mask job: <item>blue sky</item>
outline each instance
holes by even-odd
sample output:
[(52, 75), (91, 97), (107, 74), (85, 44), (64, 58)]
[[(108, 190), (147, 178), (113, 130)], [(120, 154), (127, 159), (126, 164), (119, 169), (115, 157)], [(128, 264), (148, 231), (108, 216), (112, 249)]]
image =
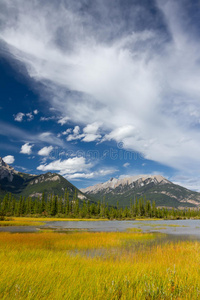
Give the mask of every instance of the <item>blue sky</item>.
[(67, 0), (49, 1), (1, 0), (0, 7), (0, 155), (17, 170), (37, 174), (49, 171), (59, 173), (80, 188), (105, 181), (112, 177), (129, 176), (139, 174), (161, 174), (174, 182), (200, 192), (200, 35), (199, 31), (200, 9), (199, 1), (164, 1), (97, 0), (91, 1), (87, 0), (77, 1)]

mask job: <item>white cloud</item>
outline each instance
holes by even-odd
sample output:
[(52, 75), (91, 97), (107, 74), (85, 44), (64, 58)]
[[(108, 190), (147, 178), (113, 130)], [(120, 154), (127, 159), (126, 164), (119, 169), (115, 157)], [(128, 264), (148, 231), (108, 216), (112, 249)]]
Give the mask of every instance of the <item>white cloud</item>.
[(66, 117), (61, 118), (58, 120), (58, 124), (62, 124), (60, 125), (62, 126), (67, 123), (70, 119), (67, 115)]
[(14, 120), (18, 122), (22, 122), (23, 120), (23, 116), (24, 118), (25, 114), (21, 112), (20, 112), (15, 115), (14, 116)]
[(33, 112), (36, 116), (39, 112), (36, 108)]
[(52, 170), (59, 171), (61, 175), (68, 176), (66, 175), (73, 174), (79, 172), (84, 172), (91, 168), (93, 166), (91, 163), (87, 163), (85, 158), (83, 157), (73, 157), (75, 158), (71, 158), (64, 160), (61, 161), (60, 159), (52, 162), (48, 164), (38, 166), (37, 169), (43, 171), (50, 171)]
[(69, 128), (63, 132), (62, 131), (62, 135), (66, 135), (72, 132), (72, 128)]
[(200, 192), (200, 176), (192, 177), (191, 174), (189, 174), (183, 175), (179, 173), (180, 174), (176, 174), (170, 178), (168, 179), (171, 181), (175, 184), (186, 187), (186, 188), (191, 190)]
[(53, 146), (48, 146), (50, 147), (44, 147), (38, 151), (38, 155), (44, 156), (48, 156), (51, 152), (53, 150)]
[(75, 126), (73, 130), (73, 134), (68, 135), (67, 140), (68, 141), (78, 140), (82, 138), (84, 135), (78, 133), (80, 133), (80, 127), (79, 126)]
[(102, 135), (98, 134), (99, 128), (101, 124), (97, 122), (93, 122), (95, 123), (89, 124), (85, 127), (83, 128), (83, 132), (85, 136), (84, 137), (82, 140), (84, 142), (90, 142), (100, 140), (101, 136)]
[[(81, 131), (79, 126), (75, 126), (73, 130), (73, 134), (68, 135), (67, 140), (67, 141), (80, 140), (84, 142), (91, 142), (100, 140), (101, 136), (102, 135), (98, 134), (99, 127), (99, 123), (96, 122), (92, 124), (89, 124), (85, 127), (83, 129), (83, 133), (80, 134), (80, 130)], [(70, 132), (69, 129), (65, 132), (67, 133)]]
[(8, 156), (3, 157), (3, 161), (8, 164), (12, 164), (15, 160), (14, 156), (10, 155), (6, 155)]
[(80, 127), (79, 126), (75, 126), (73, 130), (73, 134), (76, 135), (78, 135), (80, 132)]
[(72, 134), (68, 135), (69, 136), (65, 139), (68, 141), (78, 140), (82, 138), (82, 135), (75, 135)]
[(70, 180), (70, 179), (74, 180), (72, 179), (89, 179), (103, 177), (107, 175), (112, 174), (118, 171), (115, 169), (101, 169), (103, 170), (93, 171), (95, 172), (82, 173), (78, 173), (70, 174), (66, 176), (65, 177)]
[(95, 123), (89, 124), (85, 127), (83, 128), (83, 132), (86, 134), (96, 134), (98, 132), (100, 125), (98, 122), (93, 122)]
[(71, 180), (76, 179), (82, 179), (80, 178), (85, 179), (89, 179), (94, 178), (95, 175), (94, 172), (90, 172), (92, 173), (77, 173), (71, 174), (66, 176), (66, 178), (70, 180), (71, 178)]
[(31, 113), (26, 113), (27, 119), (27, 121), (32, 121), (34, 118), (33, 114), (30, 112)]
[(26, 118), (27, 116), (27, 121), (32, 121), (34, 118), (34, 114), (33, 116), (32, 112), (26, 113), (27, 114), (20, 112), (15, 115), (14, 116), (14, 120), (18, 122), (22, 122), (25, 116)]
[(123, 166), (124, 167), (126, 168), (130, 166), (130, 163), (124, 163)]
[(31, 145), (28, 143), (24, 143), (26, 144), (22, 145), (20, 152), (21, 153), (30, 155), (32, 152), (32, 148), (34, 145), (33, 144)]
[(85, 134), (82, 140), (84, 142), (91, 142), (95, 141), (100, 140), (101, 136), (102, 135), (92, 134)]
[(136, 131), (134, 127), (130, 125), (127, 125), (117, 128), (109, 133), (110, 134), (105, 135), (102, 141), (107, 140), (113, 140), (111, 139), (118, 141), (118, 142), (122, 141), (126, 138), (133, 137), (136, 133)]
[(37, 138), (40, 142), (41, 141), (45, 142), (49, 144), (53, 144), (59, 146), (63, 146), (63, 142), (51, 132), (44, 132), (39, 134), (36, 136), (36, 140)]
[(51, 116), (49, 117), (40, 117), (40, 121), (45, 121), (54, 120), (57, 118), (55, 116)]
[[(157, 23), (156, 17), (148, 22), (148, 17), (138, 32), (136, 24), (139, 17), (148, 16), (149, 11), (142, 7), (130, 10), (131, 20), (125, 20), (121, 7), (111, 1), (94, 2), (95, 10), (91, 3), (91, 11), (98, 14), (100, 18), (95, 18), (89, 10), (83, 12), (84, 7), (81, 1), (67, 1), (68, 5), (63, 4), (55, 7), (50, 1), (46, 7), (39, 2), (2, 0), (2, 5), (7, 9), (1, 13), (1, 24), (3, 24), (0, 36), (14, 56), (26, 65), (30, 77), (44, 84), (49, 93), (48, 98), (51, 106), (58, 108), (63, 115), (70, 115), (71, 120), (76, 124), (87, 127), (88, 123), (101, 122), (106, 133), (105, 139), (123, 142), (125, 148), (140, 152), (147, 158), (183, 171), (191, 169), (198, 174), (200, 166), (200, 160), (199, 151), (200, 147), (199, 116), (192, 112), (200, 110), (200, 87), (199, 83), (200, 73), (200, 48), (199, 37), (193, 29), (191, 20), (187, 18), (187, 11), (180, 1), (157, 1), (157, 7), (160, 11), (159, 18), (163, 18), (160, 26), (151, 27)], [(68, 140), (81, 139), (92, 142), (100, 133), (84, 133), (84, 137), (77, 134), (68, 136)], [(59, 123), (62, 125), (69, 120), (61, 118)]]

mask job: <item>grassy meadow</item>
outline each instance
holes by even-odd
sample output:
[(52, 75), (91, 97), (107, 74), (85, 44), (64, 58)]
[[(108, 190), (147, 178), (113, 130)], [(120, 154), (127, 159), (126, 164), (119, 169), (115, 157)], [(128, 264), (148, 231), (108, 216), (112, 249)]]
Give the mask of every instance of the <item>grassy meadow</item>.
[(1, 263), (0, 274), (0, 299), (100, 299), (196, 299), (200, 299), (200, 242), (186, 242), (159, 244), (152, 244), (158, 236), (152, 233), (144, 234), (136, 230), (125, 232), (94, 233), (90, 232), (62, 233), (49, 232), (33, 233), (0, 233), (0, 259)]

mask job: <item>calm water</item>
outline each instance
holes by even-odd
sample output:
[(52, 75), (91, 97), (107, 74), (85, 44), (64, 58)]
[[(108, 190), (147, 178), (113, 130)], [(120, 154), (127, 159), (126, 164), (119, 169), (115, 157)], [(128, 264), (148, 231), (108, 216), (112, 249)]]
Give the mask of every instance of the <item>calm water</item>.
[[(108, 232), (125, 231), (130, 228), (138, 228), (145, 232), (154, 232), (163, 233), (174, 236), (174, 238), (185, 239), (186, 236), (191, 238), (200, 239), (200, 220), (168, 220), (166, 221), (162, 220), (154, 221), (149, 220), (147, 221), (58, 221), (48, 222), (43, 226), (39, 227), (42, 229), (53, 229), (57, 231), (80, 230), (95, 231), (104, 232)], [(36, 227), (25, 226), (21, 227), (0, 227), (0, 231), (15, 232), (36, 232), (40, 228)]]
[(150, 221), (63, 221), (47, 222), (44, 228), (51, 228), (59, 230), (70, 229), (78, 230), (83, 229), (90, 231), (99, 231), (103, 232), (124, 231), (130, 228), (138, 228), (145, 232), (157, 232), (169, 234), (174, 235), (192, 235), (196, 237), (196, 238), (200, 238), (200, 220), (168, 220), (166, 221), (162, 220), (154, 221), (148, 220)]

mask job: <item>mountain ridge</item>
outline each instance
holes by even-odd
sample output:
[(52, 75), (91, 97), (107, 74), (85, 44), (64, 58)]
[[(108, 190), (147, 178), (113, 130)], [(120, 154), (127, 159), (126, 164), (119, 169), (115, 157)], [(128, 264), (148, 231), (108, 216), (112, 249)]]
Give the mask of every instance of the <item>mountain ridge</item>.
[(82, 192), (96, 200), (103, 200), (103, 198), (106, 198), (106, 202), (111, 205), (116, 205), (117, 201), (122, 206), (126, 206), (130, 204), (130, 200), (134, 201), (135, 198), (146, 197), (148, 200), (153, 201), (155, 200), (157, 206), (164, 207), (173, 207), (180, 208), (191, 207), (196, 208), (200, 207), (200, 193), (191, 191), (181, 186), (175, 184), (170, 181), (161, 175), (148, 175), (140, 175), (121, 178), (123, 179), (112, 178), (106, 182), (94, 185), (87, 188), (81, 189)]
[(132, 184), (137, 181), (141, 181), (141, 182), (146, 179), (151, 179), (156, 181), (159, 183), (171, 183), (167, 179), (160, 175), (137, 175), (135, 176), (125, 177), (121, 179), (113, 178), (112, 178), (106, 182), (97, 184), (93, 186), (90, 186), (86, 188), (80, 189), (85, 192), (92, 191), (90, 192), (95, 191), (107, 188), (115, 188), (120, 185), (124, 185), (128, 184), (128, 185)]
[(37, 197), (41, 197), (42, 193), (49, 194), (51, 193), (60, 196), (64, 194), (65, 188), (69, 193), (69, 197), (72, 198), (76, 190), (79, 199), (88, 199), (81, 191), (62, 176), (56, 173), (47, 172), (43, 174), (37, 175), (30, 174), (17, 171), (12, 167), (5, 163), (0, 156), (0, 196), (4, 196), (7, 192), (11, 192), (14, 196)]

